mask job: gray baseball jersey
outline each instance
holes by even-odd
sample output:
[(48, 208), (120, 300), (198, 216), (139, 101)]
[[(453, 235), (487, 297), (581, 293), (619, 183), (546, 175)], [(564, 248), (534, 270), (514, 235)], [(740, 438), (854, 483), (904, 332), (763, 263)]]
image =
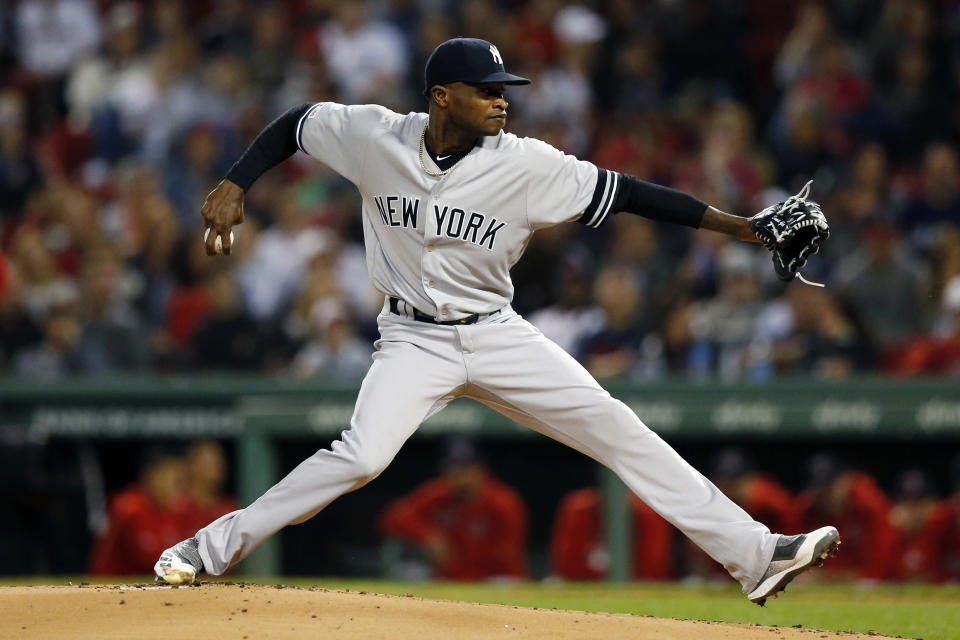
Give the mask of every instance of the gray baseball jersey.
[[(576, 360), (509, 308), (513, 288), (508, 274), (536, 229), (570, 220), (599, 226), (609, 214), (620, 176), (559, 152), (543, 142), (503, 133), (484, 139), (443, 175), (421, 147), (427, 114), (400, 115), (378, 106), (347, 106), (322, 102), (307, 111), (297, 127), (297, 145), (356, 184), (362, 196), (368, 271), (376, 287), (390, 297), (378, 319), (380, 334), (372, 364), (361, 386), (350, 426), (332, 446), (311, 456), (248, 507), (224, 516), (196, 533), (205, 570), (217, 576), (249, 553), (261, 542), (286, 525), (306, 521), (339, 496), (372, 480), (383, 471), (418, 425), (458, 397), (472, 398), (531, 428), (581, 451), (614, 470), (630, 489), (716, 559), (749, 591), (756, 585), (771, 559), (778, 538), (727, 498), (652, 431), (626, 405), (610, 396)], [(437, 324), (463, 318), (463, 323)]]
[[(420, 165), (420, 142), (428, 117), (423, 113), (398, 114), (377, 105), (349, 106), (322, 102), (305, 113), (298, 127), (298, 146), (354, 183), (361, 192), (368, 272), (376, 289), (406, 302), (439, 320), (452, 320), (476, 313), (487, 313), (509, 305), (514, 291), (508, 271), (518, 260), (536, 228), (577, 219), (598, 227), (608, 214), (614, 188), (607, 188), (591, 206), (599, 177), (615, 186), (618, 176), (568, 155), (538, 140), (505, 133), (485, 138), (446, 174), (438, 178), (427, 174)], [(423, 160), (435, 174), (441, 171), (424, 151)]]

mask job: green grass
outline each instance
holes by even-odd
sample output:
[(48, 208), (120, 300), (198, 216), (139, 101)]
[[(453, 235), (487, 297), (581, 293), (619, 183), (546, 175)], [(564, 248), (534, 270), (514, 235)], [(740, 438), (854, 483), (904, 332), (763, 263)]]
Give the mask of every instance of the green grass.
[(545, 584), (531, 583), (509, 584), (410, 583), (305, 579), (284, 579), (285, 584), (342, 588), (403, 595), (409, 593), (420, 597), (524, 606), (624, 613), (683, 619), (695, 619), (782, 626), (801, 625), (806, 628), (864, 632), (875, 631), (886, 635), (933, 640), (960, 640), (960, 588), (943, 588), (927, 586), (888, 586), (867, 588), (850, 585), (795, 585), (763, 609), (747, 601), (736, 585), (631, 584), (627, 585), (592, 584)]
[[(288, 577), (256, 580), (242, 577), (231, 579), (272, 584), (280, 582), (290, 586), (317, 586), (334, 589), (347, 589), (399, 595), (411, 594), (425, 598), (503, 604), (530, 607), (599, 611), (684, 619), (712, 620), (765, 625), (800, 626), (810, 629), (865, 632), (874, 631), (885, 635), (930, 640), (960, 640), (960, 588), (913, 585), (867, 587), (849, 584), (812, 584), (792, 585), (786, 593), (763, 608), (749, 603), (734, 584), (686, 586), (678, 583), (587, 584), (510, 583), (506, 584), (429, 582), (423, 583), (403, 583), (369, 580)], [(110, 582), (85, 578), (30, 578), (22, 580), (6, 580), (5, 584), (65, 584), (69, 581)], [(142, 577), (128, 582), (144, 582)]]

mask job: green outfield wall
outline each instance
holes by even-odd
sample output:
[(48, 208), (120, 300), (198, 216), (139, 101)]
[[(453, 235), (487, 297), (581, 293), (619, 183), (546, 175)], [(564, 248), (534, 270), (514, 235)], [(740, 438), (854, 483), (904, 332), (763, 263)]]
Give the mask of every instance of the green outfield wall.
[[(279, 478), (274, 440), (287, 437), (334, 439), (349, 423), (359, 385), (257, 378), (207, 376), (183, 378), (86, 378), (43, 382), (0, 379), (0, 428), (21, 432), (39, 444), (51, 438), (237, 438), (237, 489), (242, 500), (249, 503)], [(604, 385), (665, 439), (709, 441), (730, 437), (775, 440), (881, 439), (895, 442), (928, 439), (960, 441), (960, 381), (927, 380), (923, 381), (859, 380), (839, 382), (779, 381), (765, 383), (737, 384), (700, 381), (675, 381), (635, 384), (611, 383)], [(457, 400), (422, 426), (415, 437), (466, 436), (533, 437), (537, 436), (488, 408), (467, 400)], [(605, 504), (622, 505), (607, 514), (615, 579), (625, 580), (628, 561), (629, 520), (623, 500), (607, 499)], [(248, 574), (276, 573), (279, 558), (275, 540), (258, 549), (243, 565)], [(611, 496), (622, 495), (618, 478), (605, 471), (600, 480)]]

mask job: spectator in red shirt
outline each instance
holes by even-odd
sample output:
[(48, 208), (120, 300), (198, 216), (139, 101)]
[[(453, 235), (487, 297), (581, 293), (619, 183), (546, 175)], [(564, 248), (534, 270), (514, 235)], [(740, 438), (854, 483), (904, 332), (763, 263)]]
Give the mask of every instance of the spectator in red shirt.
[[(607, 575), (610, 559), (606, 544), (602, 513), (602, 500), (600, 492), (593, 488), (584, 488), (567, 494), (559, 505), (552, 533), (550, 551), (552, 575), (571, 580), (601, 580)], [(634, 495), (625, 496), (631, 506), (633, 538), (632, 552), (633, 568), (631, 575), (635, 579), (665, 580), (671, 577), (672, 544), (674, 531), (670, 524)]]
[(927, 523), (927, 530), (925, 534), (928, 538), (932, 553), (927, 575), (934, 581), (954, 583), (960, 582), (960, 487), (952, 496), (938, 504), (933, 511)]
[(960, 582), (960, 454), (954, 458), (952, 466), (952, 494), (935, 506), (926, 522), (923, 538), (929, 552), (927, 569), (925, 575), (933, 581), (955, 583)]
[(955, 378), (960, 376), (960, 275), (955, 275), (945, 286), (942, 299), (942, 308), (949, 331), (944, 330), (944, 335), (927, 335), (910, 342), (894, 367), (894, 372), (905, 375), (936, 375)]
[(765, 524), (770, 530), (789, 535), (802, 532), (799, 522), (799, 513), (794, 496), (771, 475), (755, 471), (751, 460), (739, 449), (730, 448), (723, 450), (717, 454), (714, 465), (714, 472), (711, 478), (718, 488), (746, 511), (755, 519)]
[(214, 440), (201, 440), (191, 444), (185, 455), (186, 489), (177, 506), (182, 527), (181, 538), (193, 536), (198, 530), (223, 515), (240, 508), (233, 497), (222, 492), (227, 473), (227, 464), (222, 446)]
[[(755, 519), (765, 524), (770, 530), (787, 534), (802, 533), (797, 502), (793, 495), (773, 477), (768, 474), (755, 471), (752, 460), (741, 449), (727, 448), (718, 452), (714, 458), (710, 478), (723, 493), (728, 496)], [(719, 565), (691, 543), (687, 542), (685, 557), (688, 575), (721, 579), (726, 573)]]
[(862, 472), (848, 470), (831, 454), (818, 454), (812, 458), (808, 466), (810, 478), (807, 489), (797, 497), (801, 516), (801, 529), (834, 523), (843, 533), (842, 544), (838, 556), (825, 565), (826, 575), (841, 578), (858, 578), (862, 580), (875, 581), (885, 579), (892, 556), (896, 551), (896, 533), (890, 522), (890, 501), (871, 476)]
[(896, 547), (899, 551), (891, 556), (887, 577), (891, 579), (906, 581), (929, 581), (932, 577), (932, 570), (936, 553), (929, 527), (930, 521), (937, 504), (932, 482), (926, 473), (919, 469), (911, 469), (901, 473), (897, 480), (896, 489), (897, 499), (890, 512), (891, 523), (897, 537)]
[(479, 580), (495, 578), (527, 578), (525, 553), (528, 525), (527, 509), (520, 496), (511, 488), (494, 477), (483, 463), (473, 444), (465, 440), (451, 442), (441, 465), (442, 476), (424, 483), (411, 493), (394, 501), (380, 517), (380, 529), (384, 535), (397, 538), (420, 547), (430, 564), (434, 577), (452, 580)]
[(96, 539), (88, 570), (90, 574), (112, 576), (151, 573), (156, 559), (162, 551), (184, 537), (176, 505), (183, 491), (185, 474), (183, 459), (168, 452), (152, 450), (146, 454), (146, 461), (141, 470), (139, 482), (116, 494), (110, 502), (107, 527)]

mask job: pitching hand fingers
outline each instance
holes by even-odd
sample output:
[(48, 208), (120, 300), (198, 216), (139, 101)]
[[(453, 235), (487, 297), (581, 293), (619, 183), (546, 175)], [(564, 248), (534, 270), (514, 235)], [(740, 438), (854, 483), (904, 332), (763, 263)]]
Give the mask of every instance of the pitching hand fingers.
[(209, 226), (205, 230), (203, 238), (206, 254), (209, 256), (215, 256), (217, 253), (215, 244), (219, 234)]

